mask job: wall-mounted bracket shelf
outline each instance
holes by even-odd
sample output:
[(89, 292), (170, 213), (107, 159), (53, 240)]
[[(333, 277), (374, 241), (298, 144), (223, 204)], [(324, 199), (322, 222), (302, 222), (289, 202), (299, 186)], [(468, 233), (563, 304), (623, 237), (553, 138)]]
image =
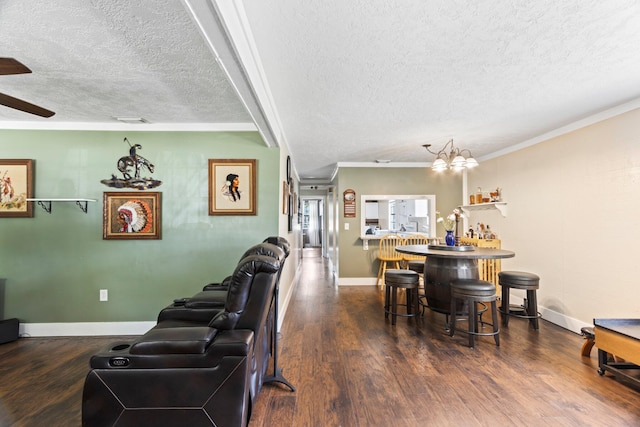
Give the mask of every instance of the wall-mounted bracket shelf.
[(47, 213), (51, 213), (52, 209), (52, 202), (75, 202), (85, 214), (86, 212), (87, 214), (88, 202), (96, 202), (96, 199), (76, 198), (28, 198), (27, 201), (37, 202)]
[(503, 217), (507, 216), (507, 202), (492, 202), (490, 203), (483, 203), (471, 205), (467, 205), (461, 206), (462, 210), (468, 215), (470, 211), (485, 210), (494, 210), (494, 209), (499, 211)]

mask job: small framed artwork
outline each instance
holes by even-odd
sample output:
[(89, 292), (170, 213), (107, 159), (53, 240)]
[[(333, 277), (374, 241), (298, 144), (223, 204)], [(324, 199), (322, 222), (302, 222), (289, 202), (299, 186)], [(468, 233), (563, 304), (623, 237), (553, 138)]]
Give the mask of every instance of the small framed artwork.
[(293, 194), (293, 198), (292, 202), (293, 206), (293, 215), (296, 215), (298, 211), (298, 197), (296, 192), (294, 190)]
[(103, 198), (103, 239), (161, 239), (161, 192), (137, 192), (105, 192)]
[(282, 191), (282, 212), (285, 216), (289, 214), (289, 186), (287, 182), (283, 180)]
[(256, 159), (209, 159), (209, 215), (256, 215)]
[(289, 232), (293, 231), (293, 225), (294, 203), (294, 198), (295, 194), (294, 190), (293, 181), (290, 181), (288, 187), (288, 198), (287, 202), (288, 210), (287, 216), (288, 214), (288, 230)]
[(33, 189), (34, 185), (33, 176), (33, 160), (29, 159), (0, 159), (0, 217), (33, 217), (33, 202), (28, 202), (27, 199), (33, 198)]
[(352, 218), (356, 217), (356, 192), (352, 189), (348, 189), (343, 192), (344, 218)]

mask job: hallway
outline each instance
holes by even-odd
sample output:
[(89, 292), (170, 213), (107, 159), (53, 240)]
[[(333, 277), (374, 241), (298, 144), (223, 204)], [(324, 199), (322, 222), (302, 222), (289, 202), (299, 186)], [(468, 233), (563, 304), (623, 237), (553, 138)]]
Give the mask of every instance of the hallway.
[(636, 426), (640, 424), (640, 393), (609, 377), (597, 375), (597, 349), (593, 349), (590, 359), (581, 359), (582, 337), (543, 320), (537, 333), (524, 321), (511, 321), (508, 329), (501, 330), (501, 347), (496, 347), (491, 337), (482, 337), (474, 350), (467, 348), (465, 335), (450, 337), (444, 333), (444, 316), (430, 311), (418, 322), (400, 317), (395, 327), (385, 320), (382, 308), (382, 293), (371, 286), (337, 288), (325, 260), (320, 257), (303, 257), (300, 277), (281, 330), (279, 365), (284, 375), (297, 389), (294, 393), (280, 385), (265, 385), (252, 414), (250, 427), (353, 426), (555, 426)]

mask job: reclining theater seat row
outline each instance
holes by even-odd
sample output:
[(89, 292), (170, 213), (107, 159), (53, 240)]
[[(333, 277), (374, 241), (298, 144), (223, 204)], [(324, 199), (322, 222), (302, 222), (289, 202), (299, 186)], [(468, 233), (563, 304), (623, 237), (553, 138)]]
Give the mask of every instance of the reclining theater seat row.
[[(228, 286), (232, 280), (232, 276), (226, 279), (228, 291), (203, 291), (196, 294), (192, 297), (171, 305), (160, 312), (158, 318), (158, 324), (153, 328), (171, 328), (187, 326), (209, 322), (214, 315), (219, 312), (224, 304), (229, 292), (233, 292), (233, 288)], [(242, 322), (237, 327), (241, 329), (248, 328), (254, 330), (254, 356), (251, 362), (250, 370), (251, 382), (250, 381), (252, 402), (253, 404), (261, 390), (271, 354), (272, 342), (271, 328), (277, 326), (272, 324), (273, 316), (272, 311), (273, 307), (269, 307), (268, 320), (260, 323), (258, 319), (254, 319), (252, 313), (258, 313), (263, 302), (259, 301), (256, 305), (255, 311), (251, 306), (247, 306)], [(243, 260), (248, 256), (257, 255), (268, 256), (278, 261), (280, 265), (276, 277), (276, 287), (288, 252), (288, 242), (286, 253), (281, 247), (266, 243), (260, 243), (249, 248), (243, 256)], [(264, 301), (265, 305), (270, 305), (273, 294), (269, 294), (269, 300)], [(252, 325), (262, 325), (261, 329), (253, 329)]]
[(253, 249), (253, 253), (242, 258), (230, 278), (226, 279), (227, 289), (206, 292), (224, 292), (224, 304), (216, 308), (195, 308), (173, 303), (160, 313), (157, 325), (132, 343), (115, 343), (92, 357), (83, 392), (82, 421), (84, 426), (247, 426), (251, 407), (260, 391), (269, 360), (272, 334), (270, 334), (274, 293), (286, 254), (280, 247), (264, 242)]
[[(212, 283), (204, 286), (203, 291), (196, 294), (189, 298), (181, 298), (174, 300), (174, 303), (161, 311), (158, 318), (158, 322), (174, 319), (181, 321), (209, 322), (212, 313), (224, 306), (231, 276), (227, 276), (221, 283)], [(250, 255), (266, 255), (277, 259), (281, 265), (278, 275), (278, 280), (284, 266), (284, 262), (290, 253), (290, 249), (288, 241), (281, 237), (270, 237), (260, 244), (254, 245), (245, 252), (240, 259)], [(273, 245), (277, 246), (278, 250), (274, 249)]]
[[(285, 258), (281, 260), (281, 264), (284, 264), (284, 260), (290, 255), (290, 247), (289, 242), (285, 238), (277, 236), (272, 236), (265, 239), (262, 243), (269, 243), (277, 246), (284, 251), (284, 257)], [(212, 283), (208, 284), (203, 287), (203, 291), (215, 290), (219, 290), (226, 291), (228, 288), (228, 282), (232, 276), (228, 276), (220, 283)], [(258, 244), (247, 250), (241, 259), (248, 255), (255, 254), (262, 254), (260, 249), (258, 249), (262, 246)], [(282, 265), (281, 270), (282, 272)]]

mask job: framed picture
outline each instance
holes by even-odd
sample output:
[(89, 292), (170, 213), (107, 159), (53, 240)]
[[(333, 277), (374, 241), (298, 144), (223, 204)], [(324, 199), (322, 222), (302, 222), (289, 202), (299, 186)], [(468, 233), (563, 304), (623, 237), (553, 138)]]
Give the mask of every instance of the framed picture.
[(288, 220), (288, 230), (289, 232), (293, 231), (293, 219), (294, 207), (293, 209), (294, 201), (294, 197), (295, 193), (294, 190), (293, 181), (290, 181), (288, 185), (288, 195), (287, 206), (288, 212), (287, 210)]
[(209, 159), (209, 215), (256, 215), (256, 159)]
[(296, 192), (294, 190), (293, 194), (293, 198), (292, 202), (293, 206), (293, 215), (296, 215), (298, 211), (298, 197)]
[(103, 198), (103, 239), (161, 239), (161, 192), (138, 192), (105, 192)]
[(33, 160), (29, 159), (0, 159), (0, 217), (33, 217), (33, 202), (28, 202), (27, 199), (33, 198)]
[(289, 214), (289, 186), (287, 182), (283, 180), (283, 184), (282, 188), (283, 192), (282, 201), (282, 212), (285, 216)]

